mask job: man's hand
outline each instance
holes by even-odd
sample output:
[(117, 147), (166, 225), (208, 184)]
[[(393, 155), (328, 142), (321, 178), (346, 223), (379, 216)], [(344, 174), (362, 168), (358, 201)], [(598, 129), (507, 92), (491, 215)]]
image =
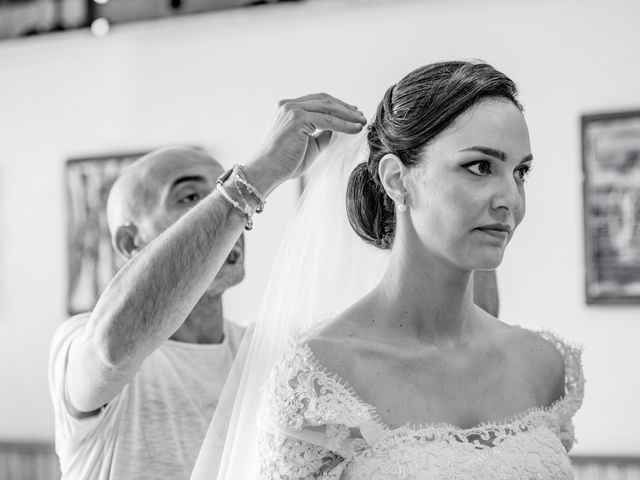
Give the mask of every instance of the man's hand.
[(261, 147), (254, 160), (245, 167), (245, 172), (254, 185), (266, 196), (281, 183), (304, 173), (317, 157), (320, 152), (327, 146), (333, 132), (352, 134), (360, 132), (366, 122), (364, 115), (355, 107), (324, 93), (320, 93), (281, 101), (265, 136)]

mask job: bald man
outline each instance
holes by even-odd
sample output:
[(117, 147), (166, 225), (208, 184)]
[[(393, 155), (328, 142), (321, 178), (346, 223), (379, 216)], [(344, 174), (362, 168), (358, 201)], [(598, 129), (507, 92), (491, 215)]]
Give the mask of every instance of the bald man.
[[(244, 330), (223, 317), (222, 294), (244, 278), (244, 239), (240, 235), (213, 280), (209, 279), (195, 304), (189, 310), (173, 298), (173, 283), (180, 281), (180, 274), (171, 279), (171, 272), (156, 273), (150, 268), (127, 280), (133, 262), (127, 263), (102, 295), (93, 312), (73, 317), (60, 327), (53, 340), (50, 367), (50, 381), (55, 414), (56, 450), (59, 455), (63, 479), (188, 479)], [(142, 269), (149, 260), (138, 258), (147, 245), (166, 241), (160, 236), (190, 209), (214, 190), (216, 179), (224, 172), (220, 164), (202, 152), (184, 148), (171, 148), (157, 151), (145, 156), (126, 169), (112, 187), (107, 203), (107, 218), (115, 250), (126, 259), (136, 258)], [(165, 262), (165, 266), (180, 269), (180, 256), (189, 252), (176, 244), (168, 244), (164, 259), (171, 257), (178, 262)]]

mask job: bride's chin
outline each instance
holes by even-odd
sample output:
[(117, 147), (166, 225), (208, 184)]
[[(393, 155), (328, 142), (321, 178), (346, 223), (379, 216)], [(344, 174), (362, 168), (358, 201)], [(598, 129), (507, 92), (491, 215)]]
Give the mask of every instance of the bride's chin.
[(498, 255), (491, 255), (483, 256), (483, 258), (476, 258), (472, 261), (469, 262), (469, 270), (494, 270), (498, 268), (502, 262), (503, 258), (502, 254)]

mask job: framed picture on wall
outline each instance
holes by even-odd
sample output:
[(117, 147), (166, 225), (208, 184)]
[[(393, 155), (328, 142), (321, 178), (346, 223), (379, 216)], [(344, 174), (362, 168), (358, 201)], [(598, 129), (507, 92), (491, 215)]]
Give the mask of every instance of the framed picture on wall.
[(582, 116), (582, 134), (584, 182), (583, 186), (586, 265), (586, 300), (588, 304), (605, 303), (640, 303), (640, 111)]
[(67, 301), (68, 311), (71, 315), (92, 310), (99, 296), (123, 262), (112, 248), (106, 217), (106, 203), (109, 192), (121, 170), (145, 153), (122, 154), (71, 159), (66, 164), (66, 174), (68, 225), (68, 288)]

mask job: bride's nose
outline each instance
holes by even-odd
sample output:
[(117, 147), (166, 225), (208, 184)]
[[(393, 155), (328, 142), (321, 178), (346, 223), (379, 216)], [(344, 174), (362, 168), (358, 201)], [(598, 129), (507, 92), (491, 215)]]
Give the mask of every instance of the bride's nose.
[(515, 214), (519, 213), (524, 208), (524, 194), (520, 185), (515, 178), (511, 177), (512, 178), (502, 178), (496, 185), (491, 201), (491, 207), (495, 210), (503, 210)]

